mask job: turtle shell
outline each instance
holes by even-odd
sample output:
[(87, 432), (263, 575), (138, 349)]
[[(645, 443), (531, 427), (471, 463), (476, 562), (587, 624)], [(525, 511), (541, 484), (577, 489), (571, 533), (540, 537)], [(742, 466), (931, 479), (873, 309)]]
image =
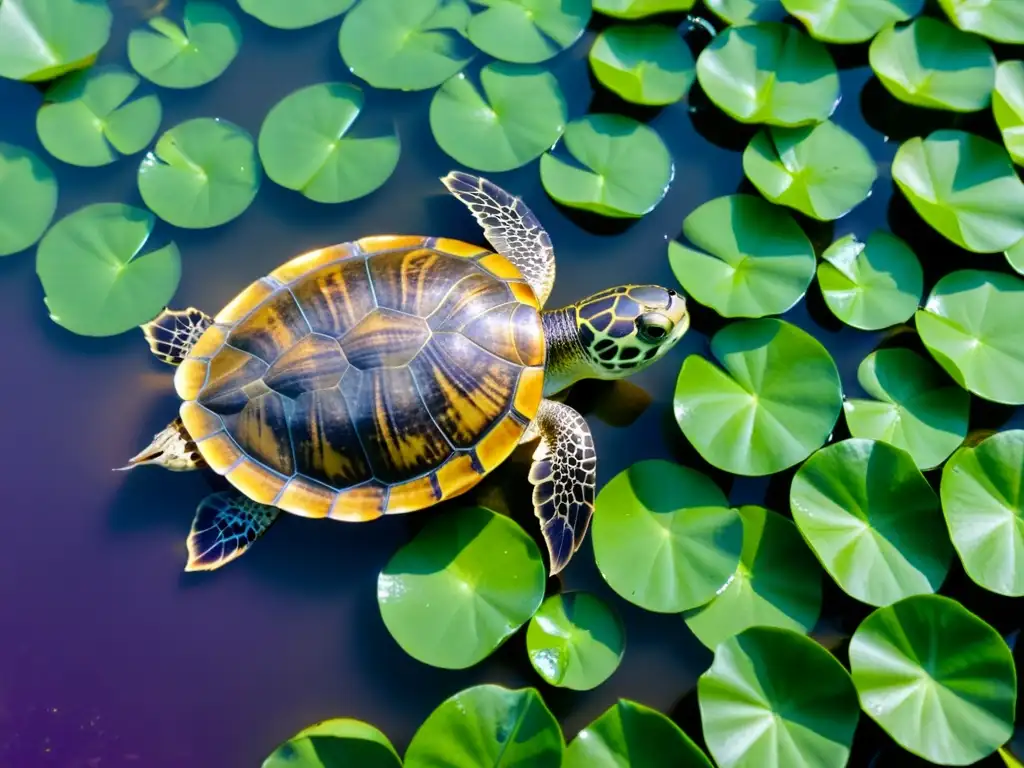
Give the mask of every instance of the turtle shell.
[(182, 421), (208, 465), (250, 498), (301, 516), (357, 521), (421, 509), (469, 490), (512, 452), (542, 400), (545, 343), (537, 298), (514, 265), (498, 253), (452, 239), (380, 235), (304, 253), (248, 286), (217, 315), (179, 367), (175, 377)]

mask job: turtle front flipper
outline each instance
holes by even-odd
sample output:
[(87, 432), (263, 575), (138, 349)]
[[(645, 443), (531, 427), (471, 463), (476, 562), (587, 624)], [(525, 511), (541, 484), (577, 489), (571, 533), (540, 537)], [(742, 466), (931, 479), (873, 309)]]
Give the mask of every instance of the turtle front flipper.
[(173, 471), (187, 471), (199, 469), (206, 465), (195, 443), (188, 433), (180, 417), (174, 419), (171, 423), (155, 436), (149, 445), (129, 460), (128, 465), (116, 469), (128, 470), (141, 465), (155, 464)]
[(553, 247), (549, 235), (525, 203), (486, 179), (457, 171), (452, 171), (440, 179), (449, 191), (471, 211), (484, 232), (486, 238), (493, 248), (515, 265), (532, 289), (540, 306), (544, 305), (552, 289), (555, 278), (555, 264)]
[(534, 485), (533, 495), (534, 511), (541, 524), (542, 531), (549, 553), (550, 575), (556, 574), (566, 566), (583, 541), (593, 514), (596, 479), (596, 454), (590, 430), (584, 418), (570, 406), (546, 398), (541, 404), (531, 429), (535, 429), (540, 441), (534, 453), (528, 480)]
[(263, 534), (276, 519), (281, 511), (276, 507), (255, 502), (234, 489), (212, 494), (203, 499), (198, 506), (187, 541), (188, 559), (184, 571), (205, 571), (214, 570), (241, 556), (259, 536)]
[(166, 309), (155, 319), (140, 326), (153, 354), (162, 361), (175, 366), (179, 365), (202, 334), (213, 322), (212, 318), (196, 308), (190, 307), (181, 311)]

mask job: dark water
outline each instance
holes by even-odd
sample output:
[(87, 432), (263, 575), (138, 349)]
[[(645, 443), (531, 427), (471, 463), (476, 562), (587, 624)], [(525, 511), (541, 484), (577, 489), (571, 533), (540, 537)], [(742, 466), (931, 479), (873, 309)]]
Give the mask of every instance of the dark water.
[[(592, 589), (611, 600), (627, 621), (627, 651), (617, 674), (594, 692), (574, 693), (545, 687), (527, 663), (522, 632), (474, 669), (458, 672), (428, 668), (405, 655), (386, 633), (374, 598), (377, 572), (432, 512), (362, 525), (284, 517), (243, 558), (212, 574), (183, 574), (184, 542), (195, 507), (215, 482), (201, 473), (176, 474), (153, 469), (113, 473), (177, 413), (169, 369), (154, 360), (138, 332), (101, 340), (74, 336), (49, 321), (34, 268), (34, 250), (0, 260), (0, 320), (4, 328), (0, 384), (4, 494), (0, 567), (0, 766), (7, 768), (254, 768), (282, 740), (306, 725), (327, 717), (352, 716), (377, 724), (402, 752), (419, 723), (448, 695), (477, 682), (538, 686), (570, 737), (621, 695), (678, 716), (694, 737), (691, 688), (712, 658), (677, 616), (644, 613), (611, 594), (595, 569), (589, 540), (561, 580), (566, 588)], [(398, 171), (380, 191), (361, 200), (332, 207), (313, 203), (266, 180), (250, 210), (223, 227), (195, 233), (159, 224), (152, 242), (174, 239), (183, 250), (184, 274), (174, 305), (192, 304), (213, 313), (249, 282), (303, 250), (371, 234), (409, 232), (484, 241), (467, 211), (447, 195), (437, 178), (458, 165), (435, 147), (426, 117), (431, 93), (368, 93), (367, 111), (393, 117), (404, 143)], [(621, 281), (651, 281), (679, 288), (667, 264), (666, 245), (690, 210), (715, 196), (746, 190), (739, 155), (749, 133), (721, 118), (695, 88), (689, 103), (636, 113), (659, 131), (675, 158), (675, 178), (663, 203), (643, 220), (613, 233), (590, 232), (545, 196), (535, 164), (490, 178), (526, 200), (551, 233), (559, 261), (552, 307)], [(590, 418), (599, 454), (599, 484), (641, 458), (669, 457), (707, 472), (726, 487), (734, 504), (764, 502), (785, 513), (790, 472), (774, 479), (732, 479), (708, 468), (685, 442), (671, 416), (671, 397), (679, 365), (723, 323), (696, 307), (693, 330), (666, 360), (631, 379), (650, 399), (640, 412), (635, 389), (582, 386), (572, 402), (604, 413)], [(227, 118), (256, 135), (267, 110), (287, 93), (317, 81), (350, 80), (337, 51), (338, 19), (295, 33), (266, 28), (231, 5), (245, 32), (241, 54), (221, 78), (197, 90), (159, 92), (164, 108), (163, 130), (196, 115)], [(1004, 270), (1001, 256), (968, 256), (928, 233), (893, 189), (888, 170), (899, 139), (915, 134), (914, 111), (896, 107), (870, 76), (863, 46), (843, 52), (842, 101), (834, 118), (861, 138), (878, 161), (880, 176), (871, 198), (838, 223), (808, 228), (819, 247), (852, 231), (864, 240), (874, 227), (892, 227), (915, 247), (934, 283), (931, 266), (951, 263)], [(134, 180), (141, 154), (98, 169), (77, 169), (47, 157), (34, 136), (34, 115), (41, 95), (31, 86), (0, 80), (0, 140), (26, 145), (48, 160), (61, 181), (58, 218), (90, 202), (141, 203)], [(881, 337), (842, 327), (829, 316), (813, 286), (807, 299), (783, 317), (813, 332), (834, 354), (849, 395), (858, 395), (855, 368)], [(592, 88), (585, 63), (593, 31), (551, 63), (570, 102), (570, 115), (627, 108)], [(101, 60), (125, 63), (125, 35), (141, 18), (138, 7), (115, 2), (116, 30)], [(532, 514), (522, 504), (525, 465), (506, 466), (481, 492), (511, 484), (517, 517), (533, 535)], [(981, 408), (976, 424), (1000, 427), (1013, 412)], [(869, 126), (862, 117), (862, 101), (875, 116)], [(990, 117), (982, 115), (978, 130), (991, 132)], [(172, 2), (169, 13), (179, 19), (181, 2)]]

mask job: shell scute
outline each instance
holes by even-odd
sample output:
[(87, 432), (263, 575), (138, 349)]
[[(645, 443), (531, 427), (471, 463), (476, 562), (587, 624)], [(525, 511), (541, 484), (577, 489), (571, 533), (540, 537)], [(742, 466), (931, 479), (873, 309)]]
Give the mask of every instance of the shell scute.
[(282, 354), (311, 333), (311, 329), (293, 295), (286, 288), (268, 298), (229, 333), (228, 342), (231, 346), (271, 364)]
[(365, 258), (354, 258), (316, 270), (290, 286), (291, 292), (300, 306), (312, 332), (335, 338), (342, 337), (366, 317), (376, 306), (368, 277)]
[(249, 401), (237, 415), (223, 417), (228, 431), (247, 454), (261, 463), (286, 476), (291, 476), (294, 472), (293, 452), (284, 398), (276, 392), (270, 392)]
[(290, 420), (291, 435), (295, 450), (296, 470), (305, 476), (322, 480), (339, 489), (359, 484), (371, 478), (372, 473), (358, 438), (348, 403), (340, 388), (303, 393), (297, 398)]
[(310, 334), (282, 354), (265, 373), (263, 379), (268, 388), (293, 399), (306, 392), (328, 389), (337, 386), (349, 365), (337, 340), (321, 334)]
[(382, 308), (394, 310), (417, 317), (425, 317), (435, 310), (448, 293), (455, 281), (479, 272), (473, 263), (427, 248), (384, 253), (366, 261), (377, 305)]
[(395, 368), (406, 365), (412, 360), (431, 336), (430, 330), (423, 319), (387, 309), (375, 309), (348, 333), (341, 342), (341, 348), (349, 362), (356, 368), (364, 371), (376, 368)]

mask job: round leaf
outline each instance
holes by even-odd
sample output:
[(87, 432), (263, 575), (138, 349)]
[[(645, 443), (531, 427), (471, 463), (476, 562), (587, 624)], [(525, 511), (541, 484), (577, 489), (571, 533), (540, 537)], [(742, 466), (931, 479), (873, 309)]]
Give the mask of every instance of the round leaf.
[(943, 468), (940, 493), (953, 544), (970, 578), (986, 589), (1003, 595), (1018, 597), (1024, 595), (1024, 466), (1024, 431), (1015, 429), (995, 433), (973, 447), (962, 446)]
[(1024, 186), (1018, 178), (1006, 150), (1000, 145), (976, 135), (956, 130), (940, 130), (932, 133), (925, 139), (914, 137), (903, 143), (897, 152), (892, 165), (893, 179), (919, 215), (940, 234), (960, 246), (975, 253), (992, 253), (1004, 251), (1024, 238)]
[(903, 240), (885, 231), (875, 229), (863, 244), (851, 233), (827, 248), (817, 269), (818, 281), (826, 304), (835, 316), (847, 325), (863, 330), (879, 330), (908, 321), (919, 306), (923, 289), (923, 271), (915, 254)]
[(667, 105), (682, 99), (691, 85), (695, 76), (695, 63), (689, 48), (676, 30), (668, 26), (652, 24), (639, 26), (615, 25), (604, 30), (596, 39), (589, 53), (589, 62), (595, 76), (605, 87), (627, 101), (645, 105)]
[(90, 66), (109, 39), (112, 21), (112, 14), (106, 0), (4, 0), (0, 5), (0, 77), (31, 82), (51, 80), (67, 72)]
[(811, 126), (792, 128), (769, 127), (759, 132), (753, 137), (743, 153), (743, 166), (746, 176), (765, 197), (772, 202), (791, 207), (815, 219), (829, 221), (840, 218), (868, 198), (877, 176), (876, 164), (867, 149), (856, 137), (830, 120)]
[(568, 123), (561, 141), (573, 160), (567, 161), (550, 152), (543, 154), (540, 163), (541, 180), (548, 194), (558, 202), (569, 207), (590, 211), (609, 217), (638, 218), (653, 210), (663, 198), (674, 175), (674, 168), (671, 154), (655, 130), (629, 117), (616, 114), (590, 114)]
[(500, 172), (520, 167), (537, 158), (557, 141), (565, 129), (567, 106), (557, 80), (551, 72), (538, 67), (493, 62), (482, 68), (479, 75), (480, 88), (462, 72), (446, 81), (435, 93), (430, 106), (430, 126), (440, 148), (462, 165), (478, 170)]
[(141, 255), (156, 221), (149, 211), (123, 204), (99, 203), (86, 206), (62, 218), (47, 231), (38, 245), (36, 266), (51, 319), (73, 333), (89, 336), (111, 336), (125, 332), (151, 320), (170, 303), (179, 283), (181, 271), (180, 253), (173, 243)]
[(565, 746), (560, 726), (535, 688), (511, 689), (491, 684), (482, 684), (463, 690), (449, 698), (430, 714), (415, 733), (406, 751), (404, 764), (406, 768), (471, 768), (527, 766), (531, 768), (560, 768)]
[(425, 664), (454, 669), (470, 667), (487, 657), (534, 615), (544, 598), (545, 570), (538, 547), (516, 522), (482, 507), (468, 507), (438, 516), (425, 526), (415, 538), (396, 552), (379, 576), (377, 597), (383, 621), (396, 642), (410, 655)]
[(683, 234), (701, 250), (692, 249), (674, 241), (669, 241), (668, 250), (670, 265), (679, 282), (694, 299), (725, 317), (758, 317), (786, 312), (801, 299), (813, 277), (816, 262), (812, 245), (803, 231), (788, 213), (753, 195), (735, 194), (712, 199), (693, 210), (683, 222)]
[(162, 117), (162, 108), (158, 97), (154, 93), (128, 102), (140, 82), (138, 77), (116, 65), (93, 66), (85, 71), (68, 75), (57, 82), (47, 90), (44, 103), (37, 113), (36, 126), (40, 141), (51, 155), (70, 164), (92, 167), (109, 164), (123, 155), (132, 155), (144, 149), (157, 133)]
[(821, 568), (791, 520), (759, 506), (745, 506), (738, 509), (743, 525), (743, 543), (740, 563), (729, 585), (707, 604), (683, 615), (688, 627), (703, 644), (713, 651), (719, 643), (753, 626), (772, 626), (806, 633), (816, 624), (822, 604)]
[(785, 10), (804, 23), (813, 37), (820, 40), (833, 43), (857, 43), (869, 41), (888, 23), (907, 20), (920, 13), (924, 5), (924, 0), (781, 0)]
[(519, 63), (537, 63), (547, 60), (569, 47), (580, 38), (591, 17), (591, 0), (471, 0), (476, 6), (483, 6), (473, 16), (468, 25), (468, 37), (473, 44), (483, 52), (500, 60)]
[(618, 667), (624, 651), (625, 629), (614, 609), (595, 595), (584, 592), (569, 592), (553, 595), (546, 599), (530, 621), (526, 638), (527, 649), (532, 666), (545, 681), (552, 685), (577, 690), (591, 690), (607, 680)]
[(339, 49), (345, 64), (352, 72), (375, 88), (412, 91), (434, 88), (460, 71), (475, 56), (472, 47), (464, 37), (471, 13), (465, 0), (404, 0), (400, 5), (393, 0), (361, 0), (345, 17), (339, 33)]
[(620, 699), (585, 728), (568, 744), (562, 768), (713, 768), (713, 764), (696, 744), (671, 720), (662, 713), (634, 701)]
[(772, 318), (734, 322), (716, 333), (711, 342), (711, 351), (721, 368), (695, 354), (685, 358), (677, 380), (674, 399), (675, 418), (687, 439), (707, 462), (723, 470), (740, 475), (757, 476), (773, 474), (801, 462), (827, 441), (841, 410), (842, 396), (839, 373), (829, 353), (817, 340), (791, 323)]
[(859, 718), (857, 696), (849, 675), (839, 662), (817, 642), (790, 630), (770, 627), (752, 627), (718, 645), (711, 667), (700, 676), (697, 688), (704, 738), (719, 768), (844, 768)]
[(220, 3), (201, 0), (187, 0), (183, 14), (184, 30), (168, 18), (159, 16), (149, 20), (148, 28), (133, 29), (128, 38), (128, 58), (133, 68), (143, 77), (162, 87), (184, 89), (201, 86), (214, 80), (222, 74), (236, 57), (242, 42), (241, 29), (231, 13)]
[(962, 30), (975, 33), (1002, 43), (1019, 44), (1024, 43), (1024, 6), (1017, 0), (939, 0), (939, 4), (953, 22)]
[(624, 599), (649, 611), (675, 613), (704, 604), (726, 585), (739, 563), (743, 533), (738, 512), (728, 508), (725, 495), (711, 480), (696, 471), (662, 460), (646, 460), (635, 464), (609, 480), (597, 495), (591, 533), (597, 566), (608, 585)]
[(691, 10), (696, 0), (593, 0), (593, 10), (607, 16), (624, 19), (638, 19), (660, 14)]
[(342, 14), (354, 4), (355, 0), (238, 0), (239, 7), (245, 12), (271, 27), (293, 30), (312, 26)]
[(220, 118), (195, 118), (181, 123), (164, 133), (141, 162), (138, 173), (138, 186), (144, 203), (162, 219), (176, 226), (186, 228), (208, 228), (223, 224), (237, 217), (247, 209), (257, 194), (262, 178), (261, 167), (252, 138), (244, 129)]
[(318, 723), (303, 730), (281, 745), (263, 762), (261, 768), (332, 768), (349, 765), (364, 768), (400, 768), (402, 763), (397, 753), (385, 734), (371, 724), (349, 718), (337, 718)]
[(1014, 275), (976, 270), (959, 270), (946, 275), (936, 283), (924, 307), (916, 313), (916, 326), (923, 342), (930, 353), (958, 384), (982, 398), (1005, 404), (1024, 404), (1024, 327), (1021, 323), (1020, 309), (1024, 294), (1024, 281)]
[(0, 141), (0, 257), (23, 251), (37, 242), (49, 226), (55, 213), (58, 197), (58, 184), (50, 168), (33, 151)]
[(259, 156), (267, 176), (277, 184), (296, 191), (313, 200), (324, 203), (339, 203), (363, 197), (382, 186), (396, 169), (400, 152), (400, 142), (397, 133), (372, 137), (355, 137), (348, 135), (354, 126), (358, 131), (358, 119), (363, 108), (364, 98), (361, 89), (352, 85), (332, 82), (311, 85), (289, 94), (271, 108), (261, 127), (258, 139)]
[(1000, 130), (1003, 141), (1013, 160), (1019, 165), (1024, 166), (1024, 61), (1004, 61), (999, 64), (996, 70), (994, 90), (992, 96), (992, 106), (995, 119)]
[(740, 25), (772, 21), (782, 21), (788, 13), (779, 0), (705, 0), (706, 7), (727, 24)]
[(834, 63), (826, 48), (795, 27), (775, 22), (762, 22), (754, 24), (727, 28), (713, 39), (697, 58), (697, 76), (701, 86), (713, 103), (734, 119), (744, 123), (764, 123), (783, 126), (796, 126), (816, 123), (828, 119), (838, 104), (840, 93), (838, 74)]
[(951, 598), (938, 595), (920, 595), (907, 598), (871, 613), (856, 630), (849, 644), (850, 668), (863, 710), (903, 748), (932, 762), (948, 765), (969, 765), (992, 753), (1012, 736), (1017, 683), (1011, 651), (996, 630)]

